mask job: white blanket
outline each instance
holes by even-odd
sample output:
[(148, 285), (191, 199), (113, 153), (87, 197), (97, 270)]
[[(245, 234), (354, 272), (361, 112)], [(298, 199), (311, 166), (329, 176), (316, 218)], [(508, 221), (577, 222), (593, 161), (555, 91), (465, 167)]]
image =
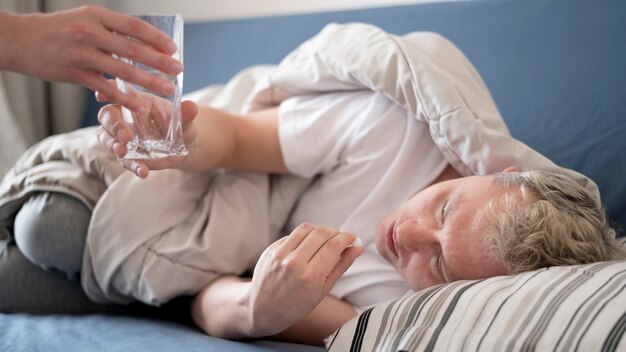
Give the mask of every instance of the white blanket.
[[(239, 274), (253, 267), (258, 255), (273, 240), (308, 181), (291, 177), (280, 177), (256, 174), (214, 173), (196, 174), (172, 170), (155, 172), (145, 181), (123, 171), (93, 142), (91, 147), (76, 150), (60, 158), (72, 166), (63, 166), (73, 172), (83, 173), (96, 180), (89, 191), (78, 190), (87, 204), (95, 205), (87, 239), (81, 284), (94, 301), (121, 303), (139, 300), (156, 306), (178, 295), (195, 293), (211, 280), (222, 274)], [(561, 168), (527, 146), (510, 136), (485, 85), (471, 64), (455, 46), (437, 34), (420, 32), (398, 37), (368, 24), (327, 25), (316, 37), (304, 43), (275, 67), (255, 67), (235, 76), (225, 87), (210, 87), (187, 97), (200, 103), (240, 113), (278, 105), (287, 98), (298, 95), (321, 94), (350, 90), (370, 90), (382, 93), (430, 127), (430, 134), (448, 161), (463, 175), (480, 175), (498, 172), (511, 165), (524, 169), (541, 169), (565, 173), (586, 187), (600, 203), (597, 187), (591, 180), (573, 171)], [(32, 177), (32, 170), (24, 166), (41, 167), (51, 161), (43, 159), (39, 164), (20, 161), (17, 169), (9, 173), (0, 187), (0, 224), (9, 222), (26, 194), (48, 182), (59, 184), (59, 179), (30, 184), (24, 173)], [(93, 129), (73, 133), (75, 138), (93, 141)], [(47, 149), (45, 143), (23, 160)]]

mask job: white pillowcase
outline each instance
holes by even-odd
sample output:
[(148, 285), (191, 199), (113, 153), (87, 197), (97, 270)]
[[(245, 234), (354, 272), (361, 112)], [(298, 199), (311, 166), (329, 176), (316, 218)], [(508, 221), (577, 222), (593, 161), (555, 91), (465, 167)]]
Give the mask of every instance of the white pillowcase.
[(626, 261), (611, 261), (584, 265), (555, 267), (520, 274), (473, 281), (460, 281), (431, 288), (398, 300), (369, 309), (347, 323), (325, 341), (329, 351), (513, 351), (522, 350), (553, 351), (603, 351), (626, 350)]

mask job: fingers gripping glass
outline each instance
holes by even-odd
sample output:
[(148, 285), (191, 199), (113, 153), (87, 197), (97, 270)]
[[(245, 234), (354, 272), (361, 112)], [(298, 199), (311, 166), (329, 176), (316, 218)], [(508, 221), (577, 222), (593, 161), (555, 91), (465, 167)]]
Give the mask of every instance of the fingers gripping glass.
[[(174, 156), (183, 156), (189, 154), (183, 140), (181, 117), (181, 99), (183, 83), (183, 72), (176, 75), (169, 75), (150, 67), (129, 59), (115, 56), (116, 58), (142, 70), (166, 79), (174, 83), (176, 88), (173, 94), (168, 97), (116, 77), (117, 88), (124, 92), (138, 97), (144, 100), (149, 107), (149, 113), (141, 114), (122, 107), (122, 113), (124, 120), (133, 130), (133, 137), (127, 145), (128, 149), (125, 159), (157, 159)], [(136, 16), (154, 26), (169, 36), (176, 43), (178, 50), (171, 56), (183, 63), (183, 18), (181, 14), (174, 15), (145, 15)]]

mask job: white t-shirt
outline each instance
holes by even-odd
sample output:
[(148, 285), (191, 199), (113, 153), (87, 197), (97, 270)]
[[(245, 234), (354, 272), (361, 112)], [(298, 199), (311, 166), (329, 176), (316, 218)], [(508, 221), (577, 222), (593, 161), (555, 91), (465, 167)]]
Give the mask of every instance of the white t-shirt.
[(414, 119), (403, 109), (382, 95), (368, 91), (358, 91), (312, 96), (296, 97), (284, 101), (279, 107), (279, 137), (284, 159), (288, 170), (295, 175), (315, 178), (311, 185), (303, 194), (289, 219), (285, 229), (287, 234), (302, 222), (331, 227), (354, 233), (362, 239), (365, 251), (346, 272), (331, 291), (332, 295), (343, 299), (362, 309), (402, 296), (409, 290), (401, 277), (389, 263), (378, 254), (375, 244), (376, 227), (379, 221), (418, 191), (429, 185), (446, 168), (447, 162), (429, 135), (427, 125)]

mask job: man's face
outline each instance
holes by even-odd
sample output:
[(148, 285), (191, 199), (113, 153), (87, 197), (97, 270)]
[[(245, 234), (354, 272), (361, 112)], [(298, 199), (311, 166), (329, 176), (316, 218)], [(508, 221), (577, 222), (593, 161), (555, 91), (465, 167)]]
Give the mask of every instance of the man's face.
[(472, 176), (434, 184), (418, 193), (382, 220), (378, 225), (376, 237), (376, 245), (380, 254), (390, 262), (403, 277), (411, 289), (416, 291), (438, 284), (465, 279), (477, 279), (507, 274), (506, 267), (489, 253), (484, 241), (488, 228), (487, 213), (483, 211), (490, 200), (502, 198), (506, 193), (513, 193), (521, 203), (520, 189), (495, 185), (493, 176)]

